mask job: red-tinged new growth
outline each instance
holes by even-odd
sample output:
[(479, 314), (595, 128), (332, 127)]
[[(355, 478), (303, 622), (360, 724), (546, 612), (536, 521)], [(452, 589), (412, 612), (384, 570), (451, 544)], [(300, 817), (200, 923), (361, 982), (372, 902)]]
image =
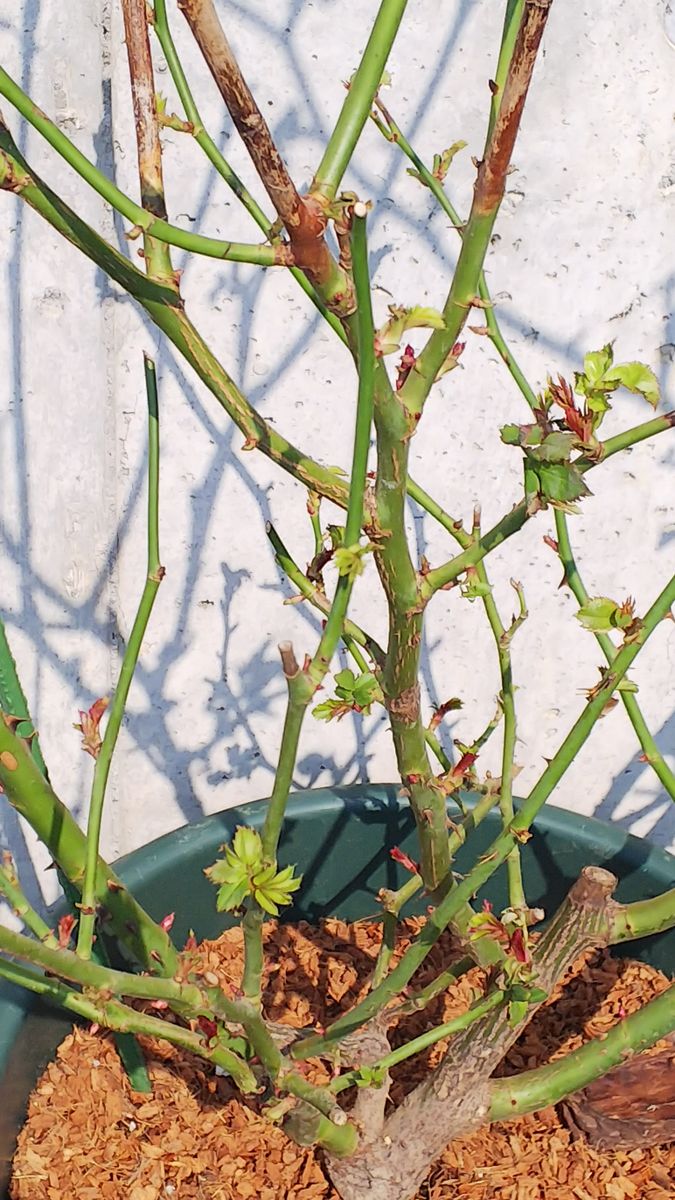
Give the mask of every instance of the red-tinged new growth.
[(470, 923), (471, 941), (490, 935), (505, 947), (507, 953), (518, 963), (526, 964), (530, 961), (522, 915), (516, 913), (511, 909), (505, 909), (500, 918), (494, 914), (492, 902), (484, 899), (482, 912), (474, 916)]
[(420, 871), (419, 864), (414, 861), (406, 852), (397, 847), (392, 847), (389, 852), (391, 859), (401, 865), (412, 874), (419, 875)]
[(74, 915), (69, 913), (60, 918), (58, 922), (57, 931), (58, 943), (60, 948), (65, 949), (69, 948), (71, 939), (77, 920)]
[(478, 754), (468, 751), (461, 755), (461, 757), (450, 773), (453, 779), (462, 779), (471, 769), (478, 758)]
[(100, 732), (101, 719), (109, 704), (108, 698), (99, 698), (87, 711), (79, 710), (80, 722), (74, 724), (74, 728), (83, 734), (82, 743), (82, 749), (95, 759), (99, 756), (102, 745), (102, 738)]
[(415, 367), (416, 357), (412, 345), (408, 344), (405, 348), (397, 367), (396, 390), (399, 391), (402, 387), (411, 371)]

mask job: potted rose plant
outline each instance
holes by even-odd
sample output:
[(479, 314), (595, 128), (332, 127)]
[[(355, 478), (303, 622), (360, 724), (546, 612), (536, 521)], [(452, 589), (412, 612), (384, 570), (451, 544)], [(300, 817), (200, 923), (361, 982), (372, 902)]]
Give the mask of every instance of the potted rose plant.
[[(238, 989), (226, 989), (170, 938), (171, 921), (154, 921), (124, 881), (99, 855), (101, 821), (110, 767), (144, 633), (164, 572), (159, 553), (159, 402), (153, 361), (144, 362), (149, 412), (147, 577), (115, 692), (79, 714), (83, 746), (95, 763), (87, 828), (80, 829), (50, 784), (5, 634), (0, 642), (0, 780), (6, 801), (29, 822), (56, 862), (71, 909), (53, 928), (30, 904), (8, 859), (0, 871), (0, 888), (25, 925), (25, 933), (0, 928), (0, 976), (114, 1032), (138, 1087), (147, 1084), (132, 1035), (157, 1036), (194, 1054), (224, 1074), (295, 1142), (320, 1147), (332, 1185), (341, 1197), (409, 1200), (445, 1144), (484, 1124), (544, 1108), (580, 1090), (675, 1029), (675, 992), (671, 988), (566, 1058), (503, 1079), (494, 1076), (506, 1054), (583, 951), (647, 936), (675, 926), (675, 888), (629, 904), (614, 901), (615, 875), (590, 860), (540, 934), (524, 867), (535, 820), (603, 715), (623, 703), (643, 753), (674, 800), (675, 779), (646, 724), (629, 672), (648, 637), (665, 637), (675, 595), (675, 577), (639, 612), (631, 598), (589, 595), (574, 558), (569, 521), (589, 493), (588, 480), (612, 456), (674, 427), (673, 413), (657, 415), (607, 438), (602, 424), (620, 388), (657, 407), (659, 385), (650, 367), (623, 359), (611, 344), (587, 352), (571, 380), (551, 372), (538, 391), (526, 380), (504, 340), (483, 272), (552, 0), (509, 0), (470, 212), (461, 219), (444, 188), (457, 143), (424, 164), (381, 98), (386, 62), (406, 9), (406, 0), (383, 0), (310, 188), (302, 194), (291, 177), (210, 0), (179, 0), (179, 5), (270, 201), (271, 220), (251, 197), (206, 131), (173, 40), (165, 0), (122, 0), (136, 130), (141, 203), (134, 202), (97, 168), (0, 68), (0, 94), (131, 226), (128, 237), (142, 240), (143, 271), (101, 237), (26, 162), (7, 124), (0, 125), (0, 187), (18, 196), (138, 303), (245, 435), (244, 449), (263, 453), (304, 487), (314, 538), (312, 562), (302, 571), (274, 526), (268, 532), (276, 560), (298, 595), (325, 617), (318, 644), (304, 657), (286, 640), (278, 646), (288, 701), (272, 796), (256, 818), (233, 823), (217, 861), (203, 861), (218, 911), (241, 923), (244, 968)], [(369, 712), (374, 705), (386, 708), (400, 780), (395, 806), (415, 822), (416, 850), (383, 847), (400, 869), (396, 885), (379, 888), (381, 940), (362, 999), (324, 1027), (290, 1032), (268, 1018), (263, 1000), (265, 973), (264, 925), (302, 898), (303, 879), (282, 840), (303, 723)], [(354, 361), (353, 452), (349, 471), (338, 473), (294, 445), (253, 407), (191, 321), (171, 257), (173, 246), (198, 254), (289, 271)], [(508, 620), (499, 612), (486, 566), (490, 553), (544, 513), (556, 523), (545, 550), (558, 556), (582, 626), (594, 636), (605, 662), (572, 727), (522, 802), (514, 802), (517, 731), (511, 644), (528, 613), (523, 588), (514, 581), (515, 614)], [(409, 473), (410, 448), (437, 382), (460, 364), (466, 331), (489, 338), (520, 388), (525, 412), (501, 428), (502, 439), (523, 461), (522, 495), (489, 530), (483, 530), (478, 506), (468, 527), (451, 515)], [(458, 260), (441, 308), (391, 303), (383, 319), (375, 317), (368, 256), (368, 200), (340, 187), (365, 124), (371, 121), (437, 201), (460, 240)], [(497, 714), (485, 733), (450, 756), (437, 732), (453, 701), (426, 717), (420, 701), (420, 657), (427, 607), (455, 589), (485, 610), (501, 675)], [(259, 245), (227, 242), (172, 225), (164, 198), (161, 133), (167, 126), (194, 138), (263, 231)], [(483, 969), (481, 989), (463, 1013), (392, 1050), (386, 1034), (393, 1012), (408, 1006), (421, 1011), (475, 963)], [(458, 549), (442, 562), (417, 561), (405, 524), (408, 498), (437, 520)], [(349, 602), (372, 558), (388, 616), (384, 645), (348, 617)], [(396, 1107), (387, 1107), (390, 1068), (443, 1038), (448, 1046), (439, 1062)], [(176, 116), (155, 94), (151, 38), (159, 41), (184, 112)], [(416, 974), (449, 930), (463, 952), (422, 989), (415, 990)], [(401, 955), (396, 940), (407, 905), (423, 896), (426, 919)], [(503, 739), (499, 777), (481, 770), (480, 753), (490, 735)], [(503, 872), (508, 899), (499, 912), (475, 897)], [(317, 1085), (302, 1069), (308, 1059), (331, 1063), (331, 1080)], [(328, 524), (321, 510), (326, 500), (344, 511), (344, 524)], [(341, 644), (352, 664), (329, 678)], [(492, 830), (488, 846), (478, 838), (481, 826)]]

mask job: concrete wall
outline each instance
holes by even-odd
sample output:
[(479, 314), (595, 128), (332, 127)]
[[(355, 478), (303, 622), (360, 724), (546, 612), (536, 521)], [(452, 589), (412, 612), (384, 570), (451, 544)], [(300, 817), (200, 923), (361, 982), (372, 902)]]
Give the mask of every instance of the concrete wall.
[[(56, 788), (83, 817), (92, 767), (71, 724), (79, 709), (110, 689), (144, 578), (145, 426), (142, 351), (158, 359), (162, 415), (161, 553), (167, 570), (134, 687), (111, 784), (103, 850), (112, 857), (201, 814), (269, 793), (285, 694), (275, 646), (290, 637), (299, 652), (315, 647), (318, 623), (306, 606), (282, 606), (290, 592), (278, 575), (263, 528), (272, 519), (301, 563), (312, 555), (302, 490), (260, 457), (240, 453), (242, 440), (203, 388), (125, 298), (19, 202), (3, 194), (0, 245), (2, 292), (0, 414), (0, 597)], [(554, 5), (488, 267), (502, 325), (534, 384), (579, 366), (584, 352), (613, 339), (618, 360), (639, 358), (653, 366), (672, 405), (674, 344), (672, 241), (675, 165), (672, 137), (673, 50), (664, 36), (665, 3), (600, 0), (585, 6)], [(190, 312), (250, 399), (277, 427), (328, 464), (348, 461), (355, 387), (350, 361), (288, 277), (174, 254)], [(68, 135), (130, 194), (137, 195), (125, 54), (118, 5), (95, 0), (12, 0), (0, 24), (1, 59)], [(341, 4), (255, 0), (221, 5), (246, 74), (298, 181), (308, 182), (377, 6), (370, 0)], [(503, 7), (488, 0), (413, 0), (391, 62), (390, 107), (424, 158), (460, 137), (470, 146), (454, 163), (448, 185), (460, 211), (467, 211), (474, 174), (469, 156), (480, 152)], [(497, 596), (508, 615), (513, 601), (508, 578), (522, 579), (531, 616), (513, 646), (520, 715), (520, 790), (530, 786), (582, 707), (582, 690), (596, 682), (599, 651), (573, 618), (575, 603), (559, 585), (560, 566), (541, 541), (553, 522), (546, 513), (489, 560)], [(452, 513), (467, 519), (480, 498), (486, 528), (522, 494), (520, 456), (498, 440), (501, 423), (527, 419), (519, 395), (485, 338), (470, 335), (462, 366), (437, 389), (412, 450), (414, 472)], [(572, 529), (590, 593), (635, 597), (642, 611), (672, 572), (675, 526), (673, 438), (665, 434), (600, 468)], [(345, 184), (374, 201), (370, 242), (376, 301), (441, 305), (458, 244), (427, 193), (406, 174), (405, 161), (370, 127)], [(643, 763), (621, 708), (603, 720), (553, 801), (613, 819), (668, 846), (675, 836), (673, 806)], [(423, 671), (427, 703), (462, 696), (464, 708), (446, 727), (447, 738), (472, 739), (493, 713), (498, 681), (482, 611), (455, 592), (439, 594), (430, 610)], [(298, 786), (395, 776), (385, 719), (378, 714), (363, 722), (307, 723), (296, 776)], [(187, 137), (169, 131), (165, 139), (168, 202), (175, 222), (218, 236), (257, 241), (254, 227)], [(671, 764), (675, 759), (675, 632), (664, 624), (635, 669), (642, 706)], [(30, 160), (109, 240), (130, 249), (109, 209), (3, 106)], [(263, 195), (178, 13), (173, 23), (209, 129), (256, 193)], [(23, 873), (34, 895), (53, 887), (32, 837), (4, 812), (4, 837), (23, 861), (32, 854), (37, 874)], [(419, 551), (436, 563), (449, 554), (447, 539), (416, 511), (410, 521)], [(357, 591), (354, 615), (381, 635), (384, 615), (367, 576)], [(613, 433), (650, 415), (643, 401), (622, 393), (606, 426)], [(177, 108), (166, 65), (156, 47), (159, 86)], [(497, 744), (484, 755), (484, 766), (497, 769)]]

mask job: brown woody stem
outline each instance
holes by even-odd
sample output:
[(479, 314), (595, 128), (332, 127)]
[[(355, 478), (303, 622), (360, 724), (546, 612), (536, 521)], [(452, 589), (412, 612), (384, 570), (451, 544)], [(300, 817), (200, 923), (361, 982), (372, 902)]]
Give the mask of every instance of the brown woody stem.
[[(414, 1089), (385, 1122), (383, 1137), (375, 1144), (360, 1148), (346, 1163), (330, 1161), (331, 1178), (342, 1195), (367, 1195), (370, 1200), (409, 1200), (422, 1181), (429, 1166), (451, 1140), (481, 1126), (489, 1116), (491, 1099), (490, 1077), (539, 1006), (532, 1003), (523, 1022), (512, 1026), (505, 1004), (454, 1037), (441, 1064)], [(583, 951), (608, 943), (614, 904), (610, 897), (616, 882), (614, 876), (599, 867), (585, 868), (538, 943), (532, 959), (536, 985), (549, 995), (558, 981)]]
[[(156, 106), (153, 67), (148, 33), (146, 0), (122, 0), (122, 5), (136, 135), (141, 202), (142, 207), (163, 221), (167, 219), (162, 166), (162, 155)], [(143, 241), (145, 262), (148, 275), (171, 286), (176, 286), (169, 246), (144, 233)]]
[(285, 227), (291, 243), (295, 265), (301, 268), (332, 310), (346, 314), (354, 311), (354, 297), (350, 280), (331, 254), (324, 237), (327, 219), (320, 202), (300, 196), (233, 53), (217, 14), (212, 0), (179, 0), (179, 4), (248, 153), (278, 215)]
[(526, 0), (523, 17), (517, 36), (496, 119), (487, 140), (483, 158), (479, 165), (470, 215), (463, 234), (461, 251), (443, 312), (446, 328), (434, 331), (400, 392), (405, 403), (413, 411), (420, 412), (438, 374), (465, 324), (478, 293), (481, 271), (503, 195), (509, 167), (540, 43), (553, 0)]

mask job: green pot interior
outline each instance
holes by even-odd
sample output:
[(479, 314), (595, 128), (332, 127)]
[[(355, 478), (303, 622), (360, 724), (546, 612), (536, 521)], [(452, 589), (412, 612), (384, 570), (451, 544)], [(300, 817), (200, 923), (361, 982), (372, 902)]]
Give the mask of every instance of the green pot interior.
[[(414, 821), (396, 786), (364, 785), (346, 788), (320, 789), (291, 796), (279, 854), (280, 864), (296, 863), (304, 878), (301, 894), (285, 919), (314, 921), (331, 914), (350, 920), (376, 915), (379, 888), (395, 888), (407, 877), (388, 855), (394, 845), (415, 854)], [(553, 808), (544, 810), (522, 852), (528, 900), (551, 914), (586, 864), (607, 867), (619, 877), (616, 898), (626, 902), (650, 897), (675, 885), (675, 857), (610, 825)], [(215, 938), (225, 925), (215, 908), (215, 890), (202, 873), (239, 824), (262, 825), (266, 802), (255, 802), (224, 811), (164, 836), (120, 860), (117, 869), (131, 890), (156, 919), (175, 911), (172, 936), (179, 947), (193, 928), (198, 938)], [(7, 1196), (7, 1179), (17, 1131), (24, 1119), (26, 1100), (38, 1076), (73, 1023), (14, 987), (0, 984), (0, 1067), (3, 1073), (3, 1100), (0, 1110), (0, 1200)], [(623, 951), (675, 975), (675, 930), (628, 946)], [(456, 870), (462, 874), (489, 845), (499, 828), (496, 814), (486, 819), (457, 857)], [(500, 869), (480, 894), (501, 910), (507, 902), (504, 871)], [(450, 804), (450, 818), (459, 815)]]

